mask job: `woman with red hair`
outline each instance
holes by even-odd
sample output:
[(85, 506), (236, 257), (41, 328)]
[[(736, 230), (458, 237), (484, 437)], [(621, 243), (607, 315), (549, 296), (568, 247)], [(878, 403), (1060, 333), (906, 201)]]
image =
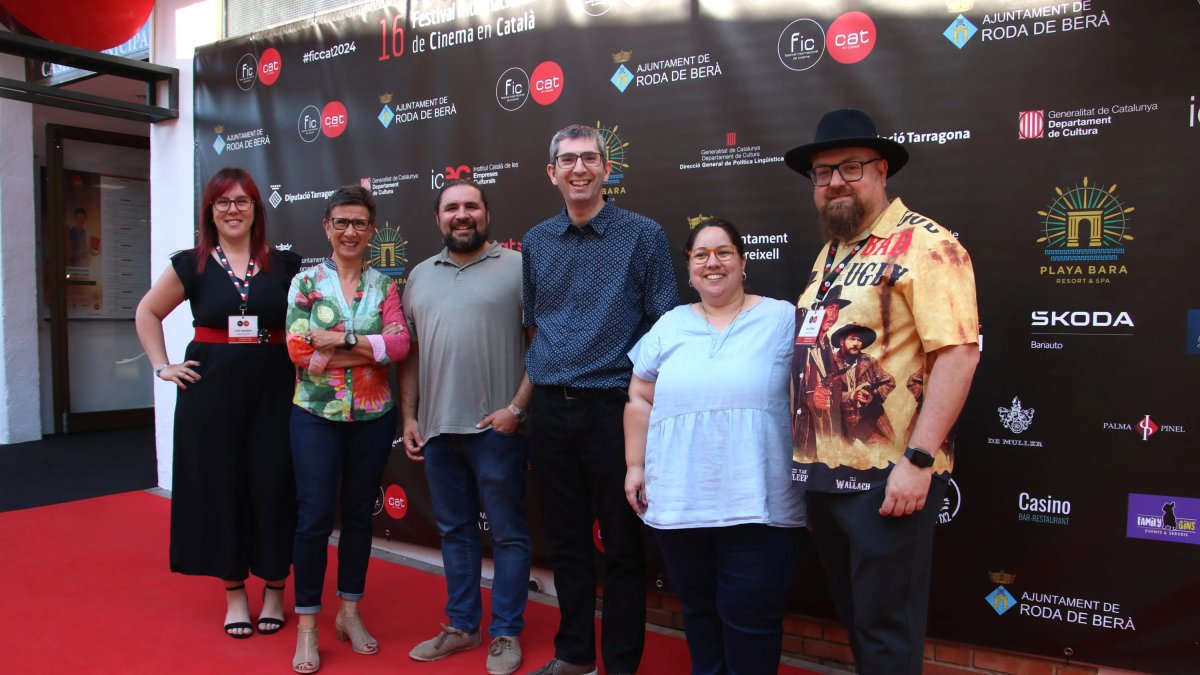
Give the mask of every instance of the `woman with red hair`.
[[(291, 562), (296, 506), (289, 436), (290, 401), (295, 374), (284, 343), (288, 285), (301, 266), (299, 255), (267, 246), (266, 216), (257, 186), (248, 173), (239, 168), (224, 168), (210, 178), (201, 198), (198, 246), (173, 254), (170, 265), (137, 306), (136, 331), (157, 377), (178, 387), (175, 415), (170, 551), (170, 568), (178, 573), (217, 577), (223, 581), (227, 608), (223, 629), (231, 638), (248, 638), (253, 634), (245, 582), (250, 573), (266, 581), (256, 630), (264, 634), (277, 633), (284, 625), (283, 593)], [(167, 353), (161, 321), (186, 300), (190, 305), (195, 333), (181, 362), (172, 362)]]

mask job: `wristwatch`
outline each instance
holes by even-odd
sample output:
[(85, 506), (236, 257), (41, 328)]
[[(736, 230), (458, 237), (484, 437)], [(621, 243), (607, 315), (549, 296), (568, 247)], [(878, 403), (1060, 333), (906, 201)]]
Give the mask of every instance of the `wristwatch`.
[(919, 468), (927, 468), (932, 467), (934, 463), (934, 456), (926, 450), (914, 447), (908, 447), (903, 455), (915, 466)]
[(344, 344), (341, 349), (348, 351), (353, 349), (356, 345), (358, 341), (357, 339), (357, 335), (353, 333), (346, 333), (344, 339)]
[(519, 423), (525, 421), (527, 417), (527, 411), (523, 408), (519, 407), (514, 404), (510, 404), (507, 408), (514, 416)]

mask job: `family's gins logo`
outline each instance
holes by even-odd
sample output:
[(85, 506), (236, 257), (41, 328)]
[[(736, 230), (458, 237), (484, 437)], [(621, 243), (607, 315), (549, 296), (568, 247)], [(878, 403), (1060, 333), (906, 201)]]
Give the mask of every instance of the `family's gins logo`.
[(399, 230), (385, 221), (382, 227), (377, 228), (376, 232), (369, 245), (369, 256), (368, 263), (393, 279), (400, 279), (404, 277), (406, 271), (407, 255), (407, 240), (403, 239)]
[(1057, 283), (1110, 283), (1111, 277), (1128, 274), (1127, 267), (1117, 263), (1126, 252), (1125, 244), (1135, 238), (1131, 235), (1129, 214), (1134, 211), (1134, 207), (1126, 207), (1117, 194), (1117, 184), (1105, 188), (1092, 184), (1088, 177), (1084, 177), (1081, 183), (1066, 189), (1055, 187), (1057, 196), (1047, 209), (1036, 211), (1041, 218), (1042, 236), (1035, 240), (1046, 247), (1044, 251), (1049, 263), (1041, 267), (1041, 275), (1055, 277)]
[(1128, 497), (1127, 524), (1126, 537), (1193, 544), (1200, 544), (1200, 535), (1197, 531), (1198, 516), (1200, 516), (1200, 499), (1176, 496), (1153, 495), (1130, 493)]

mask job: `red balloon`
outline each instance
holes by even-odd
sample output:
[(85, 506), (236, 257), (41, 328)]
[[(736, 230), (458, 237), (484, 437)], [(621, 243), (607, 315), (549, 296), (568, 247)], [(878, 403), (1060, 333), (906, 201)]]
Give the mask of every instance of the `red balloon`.
[(46, 40), (96, 51), (113, 48), (129, 40), (146, 22), (154, 5), (154, 0), (88, 0), (84, 3), (77, 0), (0, 0), (0, 4), (11, 16), (36, 35)]

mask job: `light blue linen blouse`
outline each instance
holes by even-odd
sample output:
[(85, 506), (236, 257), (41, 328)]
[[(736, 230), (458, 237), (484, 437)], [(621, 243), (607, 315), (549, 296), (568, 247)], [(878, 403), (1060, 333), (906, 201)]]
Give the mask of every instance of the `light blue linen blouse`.
[(793, 351), (795, 308), (788, 302), (766, 298), (744, 311), (720, 334), (690, 305), (680, 305), (663, 316), (629, 353), (635, 376), (656, 383), (646, 446), (645, 479), (648, 507), (642, 519), (650, 526), (662, 529), (730, 526), (753, 523), (795, 528), (805, 525), (803, 495), (791, 481), (792, 445), (789, 411), (789, 369)]

